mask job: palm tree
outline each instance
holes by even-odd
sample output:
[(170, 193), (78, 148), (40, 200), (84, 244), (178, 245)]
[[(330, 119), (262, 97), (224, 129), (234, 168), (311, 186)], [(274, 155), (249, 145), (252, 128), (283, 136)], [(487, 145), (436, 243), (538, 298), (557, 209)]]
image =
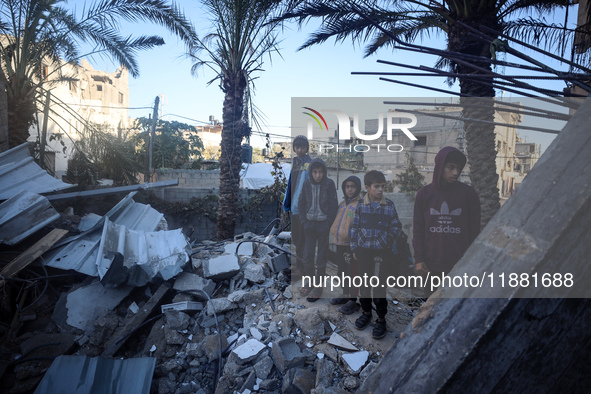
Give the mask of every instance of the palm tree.
[[(573, 3), (566, 0), (431, 0), (353, 1), (344, 0), (335, 1), (314, 0), (303, 2), (294, 10), (285, 12), (279, 20), (296, 20), (301, 24), (313, 18), (321, 18), (322, 24), (299, 49), (322, 43), (332, 37), (339, 41), (350, 38), (357, 42), (368, 42), (364, 56), (372, 55), (380, 48), (400, 44), (411, 45), (415, 41), (443, 32), (447, 38), (447, 51), (480, 57), (480, 61), (475, 58), (465, 62), (441, 58), (435, 66), (439, 68), (446, 67), (456, 74), (480, 74), (491, 69), (491, 44), (469, 33), (471, 28), (486, 27), (497, 32), (502, 32), (529, 39), (532, 43), (550, 46), (563, 41), (564, 36), (573, 33), (559, 26), (550, 24), (539, 18), (517, 17), (533, 13), (543, 14), (559, 7), (568, 7)], [(495, 160), (496, 156), (494, 126), (465, 120), (464, 125), (471, 182), (480, 196), (482, 207), (482, 227), (488, 222), (500, 207)], [(494, 113), (494, 89), (491, 84), (493, 77), (483, 82), (467, 77), (458, 77), (462, 104), (468, 100), (483, 100), (481, 108), (464, 106), (463, 118), (493, 121)]]
[(239, 196), (239, 174), (241, 167), (241, 145), (243, 138), (249, 136), (251, 130), (247, 113), (253, 113), (251, 94), (253, 88), (254, 72), (262, 71), (263, 57), (277, 51), (277, 37), (275, 30), (278, 22), (267, 24), (277, 8), (279, 1), (265, 0), (204, 0), (203, 5), (210, 13), (214, 30), (191, 49), (189, 56), (195, 60), (192, 70), (194, 76), (200, 67), (205, 66), (210, 67), (215, 73), (215, 78), (208, 83), (218, 80), (224, 96), (222, 120), (223, 124), (221, 147), (219, 200), (216, 237), (221, 240), (234, 237)]
[[(109, 56), (127, 68), (132, 76), (140, 75), (135, 56), (136, 52), (164, 44), (163, 39), (157, 36), (122, 37), (118, 31), (119, 21), (146, 22), (163, 26), (178, 36), (188, 45), (197, 37), (193, 27), (178, 8), (164, 0), (99, 0), (84, 8), (80, 15), (60, 6), (66, 0), (0, 0), (0, 81), (6, 81), (8, 108), (8, 122), (10, 146), (15, 146), (26, 141), (29, 135), (28, 129), (33, 123), (41, 91), (51, 89), (56, 83), (76, 80), (76, 76), (64, 70), (75, 69), (81, 58), (96, 54)], [(90, 44), (95, 49), (90, 53), (82, 53), (80, 44)]]

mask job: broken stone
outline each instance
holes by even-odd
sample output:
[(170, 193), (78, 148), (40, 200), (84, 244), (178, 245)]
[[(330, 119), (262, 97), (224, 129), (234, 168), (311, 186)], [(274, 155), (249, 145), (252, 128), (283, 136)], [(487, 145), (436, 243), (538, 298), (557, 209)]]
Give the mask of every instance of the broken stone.
[(238, 306), (226, 298), (218, 298), (216, 299), (211, 299), (207, 304), (207, 313), (210, 317), (214, 315), (214, 309), (215, 307), (215, 312), (218, 316), (223, 313), (234, 309)]
[(254, 387), (256, 383), (256, 375), (254, 371), (252, 371), (246, 378), (245, 382), (244, 383), (241, 388), (241, 393), (245, 393), (245, 391), (246, 391), (250, 392)]
[(315, 378), (316, 378), (314, 373), (308, 370), (300, 368), (290, 369), (285, 376), (281, 392), (285, 394), (305, 394), (309, 393), (314, 387)]
[(277, 379), (267, 379), (262, 381), (259, 385), (260, 389), (268, 391), (272, 391), (278, 389), (281, 385), (280, 381)]
[(281, 336), (286, 337), (290, 335), (292, 327), (293, 327), (293, 318), (287, 315), (283, 314), (277, 314), (279, 315), (275, 315), (272, 319), (276, 323), (279, 330)]
[(297, 326), (307, 335), (314, 339), (318, 338), (325, 334), (324, 322), (321, 316), (317, 307), (298, 310), (295, 314), (294, 319)]
[(166, 343), (170, 345), (180, 345), (184, 344), (186, 340), (185, 339), (183, 335), (178, 332), (178, 331), (167, 326), (165, 326), (164, 329), (164, 334)]
[(326, 388), (332, 386), (332, 380), (333, 372), (335, 368), (335, 364), (330, 360), (326, 358), (319, 358), (315, 363), (316, 373), (316, 377), (315, 388)]
[(204, 261), (203, 268), (203, 273), (205, 278), (215, 280), (217, 281), (230, 278), (237, 274), (240, 270), (240, 266), (237, 257), (233, 255), (223, 255), (221, 256)]
[(247, 291), (243, 290), (237, 290), (228, 295), (227, 299), (232, 302), (234, 303), (238, 303), (242, 302)]
[(176, 330), (182, 330), (186, 329), (189, 325), (190, 320), (190, 316), (186, 313), (175, 310), (167, 310), (165, 313), (167, 323), (170, 328)]
[(139, 310), (139, 308), (136, 302), (134, 300), (129, 306), (129, 310), (130, 310), (132, 314), (136, 314)]
[(371, 361), (373, 362), (368, 363), (362, 371), (360, 372), (359, 377), (361, 381), (365, 381), (368, 377), (375, 369), (377, 367), (378, 363)]
[(235, 255), (238, 246), (238, 256), (252, 256), (254, 252), (253, 242), (245, 242), (243, 243), (230, 243), (225, 245), (224, 249), (224, 253)]
[(348, 351), (358, 351), (359, 349), (353, 345), (348, 341), (340, 335), (335, 332), (334, 331), (328, 341), (328, 343), (340, 349)]
[[(220, 338), (218, 334), (212, 335), (206, 335), (202, 343), (202, 347), (205, 354), (210, 362), (219, 358), (220, 353), (220, 349), (219, 344)], [(228, 342), (226, 336), (221, 332), (222, 348), (222, 352), (228, 346)]]
[(259, 330), (253, 327), (250, 328), (250, 333), (253, 338), (260, 341), (262, 340), (263, 336)]
[(351, 390), (353, 390), (359, 387), (359, 379), (358, 379), (353, 376), (347, 376), (343, 381), (343, 385), (346, 389)]
[(259, 284), (264, 282), (266, 278), (264, 271), (264, 269), (262, 265), (251, 262), (246, 264), (243, 271), (245, 279), (251, 282)]
[(290, 287), (289, 287), (283, 292), (283, 296), (287, 299), (292, 299), (293, 295)]
[(209, 299), (202, 293), (206, 292), (210, 297), (215, 289), (215, 283), (211, 280), (203, 278), (201, 276), (191, 273), (185, 272), (181, 272), (176, 278), (173, 289), (180, 292), (183, 291), (190, 291), (190, 294), (194, 295), (196, 299), (203, 301), (207, 301)]
[(189, 356), (194, 357), (200, 357), (205, 354), (204, 353), (204, 349), (202, 345), (197, 343), (186, 343), (184, 352), (185, 351)]
[(293, 338), (284, 338), (272, 344), (272, 354), (275, 365), (281, 373), (285, 373), (286, 370), (296, 367), (300, 367), (304, 365), (306, 357), (301, 351), (299, 347), (295, 342)]
[(323, 353), (325, 357), (324, 356), (325, 360), (327, 358), (334, 362), (338, 362), (338, 354), (337, 350), (333, 346), (326, 343), (322, 343), (317, 345), (316, 345), (315, 349), (318, 351)]
[(359, 351), (354, 353), (346, 353), (342, 355), (343, 364), (345, 369), (348, 373), (353, 375), (357, 375), (366, 364), (368, 360), (369, 356), (369, 351)]
[(242, 365), (247, 363), (255, 359), (265, 351), (266, 351), (266, 346), (258, 340), (254, 339), (250, 339), (245, 343), (239, 346), (232, 351), (237, 358), (237, 362)]
[(219, 323), (223, 322), (225, 319), (225, 315), (219, 315), (218, 313), (217, 317), (217, 321), (215, 317), (207, 318), (204, 317), (202, 321), (198, 324), (203, 328), (210, 328), (214, 326), (216, 326), (216, 322)]
[(266, 380), (269, 375), (273, 366), (273, 362), (272, 358), (267, 355), (264, 357), (254, 365), (254, 369), (257, 379)]

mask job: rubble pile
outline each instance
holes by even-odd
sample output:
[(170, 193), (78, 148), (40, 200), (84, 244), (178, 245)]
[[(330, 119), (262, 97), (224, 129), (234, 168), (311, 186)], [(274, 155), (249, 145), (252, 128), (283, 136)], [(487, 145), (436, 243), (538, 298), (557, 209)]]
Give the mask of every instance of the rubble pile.
[(389, 303), (388, 324), (389, 335), (381, 342), (371, 339), (371, 330), (356, 331), (353, 323), (357, 315), (343, 316), (325, 298), (313, 304), (308, 302), (290, 285), (288, 244), (279, 236), (262, 237), (246, 232), (231, 242), (207, 242), (191, 247), (191, 260), (181, 267), (182, 272), (167, 280), (158, 276), (145, 286), (127, 284), (116, 287), (106, 287), (99, 278), (80, 275), (61, 288), (56, 286), (53, 298), (47, 295), (28, 316), (20, 315), (21, 326), (11, 345), (4, 343), (3, 354), (12, 353), (10, 362), (5, 366), (11, 385), (1, 385), (0, 389), (15, 392), (32, 392), (51, 365), (51, 359), (61, 355), (126, 359), (155, 358), (151, 391), (155, 393), (353, 393), (373, 370), (383, 355), (411, 320), (418, 301), (396, 293)]

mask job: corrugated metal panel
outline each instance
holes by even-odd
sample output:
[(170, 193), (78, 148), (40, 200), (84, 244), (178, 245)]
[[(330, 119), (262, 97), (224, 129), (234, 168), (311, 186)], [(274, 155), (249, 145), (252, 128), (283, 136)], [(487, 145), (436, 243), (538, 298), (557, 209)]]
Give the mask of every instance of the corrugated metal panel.
[(37, 194), (26, 191), (21, 191), (0, 205), (0, 243), (4, 243), (10, 245), (14, 245), (53, 221), (60, 217), (59, 213), (54, 209), (46, 198)]
[(91, 358), (84, 356), (67, 356), (63, 355), (56, 358), (34, 392), (40, 394), (44, 393), (95, 394), (110, 394), (149, 393), (156, 361), (156, 358), (135, 358), (122, 360), (97, 357)]
[[(142, 286), (158, 275), (167, 280), (175, 276), (182, 271), (182, 267), (189, 261), (190, 247), (181, 229), (167, 231), (149, 232), (132, 230), (122, 225), (111, 222), (107, 219), (104, 226), (96, 263), (101, 281), (105, 285), (117, 285), (125, 283), (137, 286)], [(121, 264), (112, 264), (118, 253), (122, 258)], [(109, 277), (105, 279), (107, 273)]]
[(72, 269), (90, 276), (98, 276), (96, 263), (98, 256), (98, 250), (101, 240), (103, 226), (105, 219), (110, 218), (116, 223), (127, 223), (132, 230), (153, 231), (167, 228), (164, 215), (147, 205), (135, 202), (132, 198), (137, 192), (133, 192), (128, 195), (98, 221), (87, 231), (77, 236), (64, 241), (61, 247), (45, 254), (45, 265), (66, 270)]
[(10, 198), (24, 190), (36, 193), (46, 193), (70, 188), (77, 185), (67, 184), (51, 176), (44, 170), (36, 164), (30, 155), (27, 143), (21, 145), (0, 154), (0, 200), (5, 200)]

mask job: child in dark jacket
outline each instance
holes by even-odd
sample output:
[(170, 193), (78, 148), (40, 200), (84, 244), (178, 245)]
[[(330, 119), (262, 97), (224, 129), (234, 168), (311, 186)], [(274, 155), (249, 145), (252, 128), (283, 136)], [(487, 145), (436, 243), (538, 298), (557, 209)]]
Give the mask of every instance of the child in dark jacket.
[[(301, 295), (308, 296), (307, 300), (311, 302), (317, 301), (321, 297), (323, 289), (323, 280), (326, 273), (327, 255), (329, 243), (329, 235), (330, 227), (334, 221), (337, 211), (338, 203), (335, 184), (331, 179), (327, 178), (327, 171), (325, 163), (320, 159), (313, 159), (309, 167), (309, 179), (305, 181), (302, 190), (298, 203), (298, 208), (304, 234), (304, 275), (302, 279), (302, 286)], [(316, 247), (318, 250), (316, 258), (316, 265), (314, 264)]]

